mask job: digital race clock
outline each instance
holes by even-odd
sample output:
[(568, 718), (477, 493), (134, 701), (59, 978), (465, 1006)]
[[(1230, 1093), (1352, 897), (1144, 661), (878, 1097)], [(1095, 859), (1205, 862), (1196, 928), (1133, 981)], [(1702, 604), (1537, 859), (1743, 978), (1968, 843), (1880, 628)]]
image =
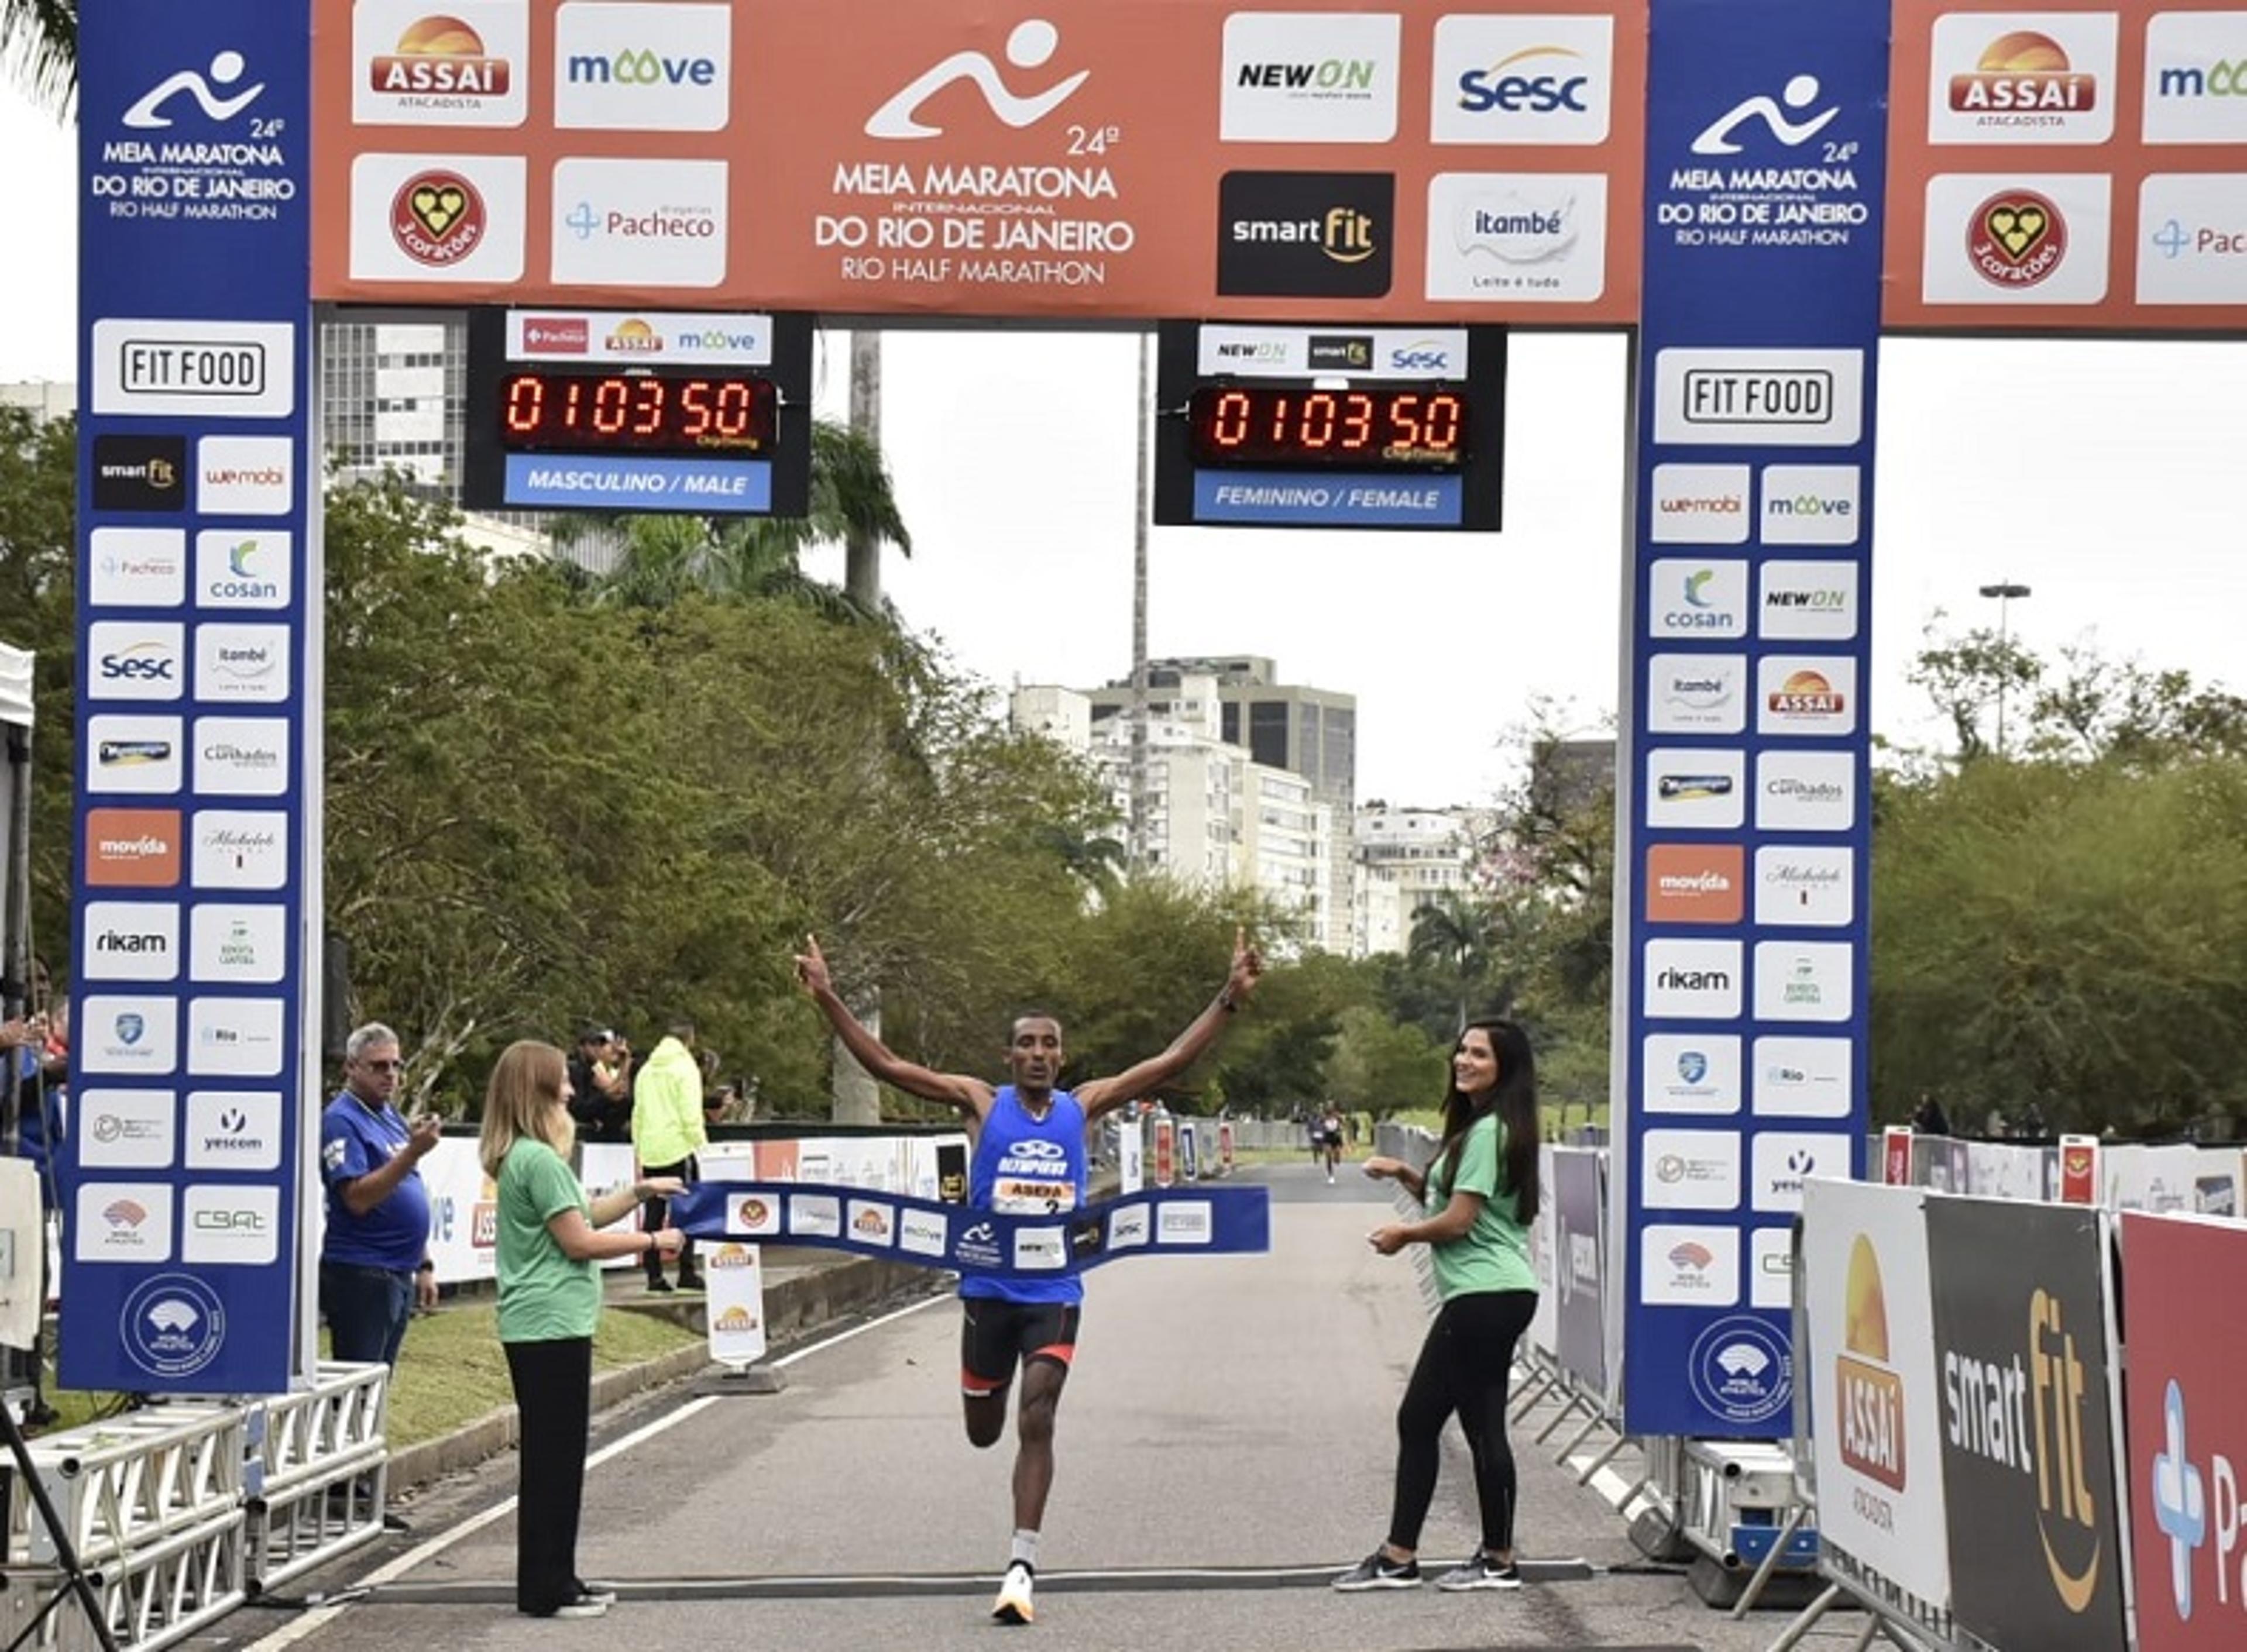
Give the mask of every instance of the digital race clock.
[(1198, 389), (1187, 409), (1191, 451), (1197, 464), (1363, 469), (1455, 469), (1464, 460), (1467, 401), (1453, 389), (1389, 386), (1338, 389), (1237, 385)]
[(809, 316), (750, 313), (543, 309), (470, 312), (464, 500), (472, 508), (653, 514), (805, 515), (809, 503), (811, 327)]
[(516, 368), (500, 381), (498, 441), (503, 450), (591, 454), (622, 452), (692, 456), (713, 454), (767, 454), (775, 443), (779, 408), (778, 389), (769, 378), (752, 372), (714, 370), (672, 378), (638, 369), (618, 372)]

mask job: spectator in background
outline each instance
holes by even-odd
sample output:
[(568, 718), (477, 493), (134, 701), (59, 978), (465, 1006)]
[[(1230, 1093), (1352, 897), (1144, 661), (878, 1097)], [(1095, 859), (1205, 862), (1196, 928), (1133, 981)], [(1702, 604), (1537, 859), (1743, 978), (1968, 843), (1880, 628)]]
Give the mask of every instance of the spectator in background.
[(591, 1200), (569, 1164), (574, 1136), (566, 1105), (571, 1091), (562, 1052), (548, 1044), (522, 1040), (502, 1052), (489, 1081), (478, 1144), (482, 1168), (496, 1185), (497, 1327), (521, 1419), (516, 1610), (535, 1617), (585, 1618), (603, 1615), (616, 1599), (614, 1589), (585, 1582), (574, 1569), (589, 1432), (592, 1341), (602, 1303), (599, 1260), (645, 1253), (652, 1268), (682, 1242), (677, 1231), (600, 1232), (629, 1214), (635, 1201), (679, 1192), (680, 1182), (651, 1178)]
[(621, 1142), (630, 1140), (633, 1103), (630, 1047), (612, 1028), (595, 1026), (581, 1031), (567, 1068), (573, 1096), (569, 1104), (578, 1141)]
[[(699, 1178), (697, 1156), (708, 1143), (703, 1109), (703, 1072), (695, 1053), (697, 1036), (693, 1022), (683, 1019), (672, 1023), (666, 1036), (641, 1065), (634, 1081), (631, 1133), (643, 1177), (690, 1185)], [(680, 1247), (678, 1288), (690, 1290), (703, 1288), (691, 1238)], [(668, 1198), (659, 1193), (647, 1198), (642, 1224), (651, 1232), (668, 1226)], [(674, 1288), (664, 1276), (661, 1257), (652, 1250), (646, 1259), (648, 1290), (666, 1294)]]
[(31, 1364), (31, 1396), (22, 1418), (26, 1427), (44, 1427), (58, 1420), (58, 1412), (44, 1399), (44, 1309), (54, 1291), (47, 1269), (46, 1231), (60, 1220), (62, 1210), (58, 1157), (65, 1139), (69, 1036), (69, 1002), (53, 1002), (51, 976), (44, 959), (33, 959), (26, 1016), (0, 1025), (0, 1092), (13, 1084), (14, 1151), (30, 1164), (38, 1177), (42, 1219), (38, 1261), (40, 1330), (35, 1335)]
[(746, 1110), (738, 1084), (728, 1082), (721, 1083), (706, 1094), (703, 1109), (706, 1127), (714, 1127), (720, 1124), (742, 1122)]
[(1909, 1120), (1910, 1127), (1918, 1134), (1946, 1137), (1951, 1134), (1950, 1125), (1942, 1107), (1929, 1092), (1923, 1091)]

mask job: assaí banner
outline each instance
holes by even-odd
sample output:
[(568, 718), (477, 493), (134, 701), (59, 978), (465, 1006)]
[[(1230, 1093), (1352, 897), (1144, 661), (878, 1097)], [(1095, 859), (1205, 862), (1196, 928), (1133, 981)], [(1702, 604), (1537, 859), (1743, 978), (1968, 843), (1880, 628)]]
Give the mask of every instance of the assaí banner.
[(2247, 1643), (2247, 1521), (2242, 1520), (2238, 1489), (2247, 1458), (2247, 1391), (2240, 1378), (2247, 1365), (2247, 1321), (2233, 1302), (2218, 1300), (2211, 1312), (2210, 1284), (2247, 1279), (2247, 1227), (2204, 1219), (2127, 1213), (2120, 1217), (2122, 1292), (2129, 1310), (2129, 1359), (2125, 1389), (2137, 1622), (2141, 1652), (2231, 1652)]
[[(1936, 1357), (1942, 1381), (1942, 1454), (1956, 1626), (1995, 1648), (2077, 1652), (2119, 1652), (2126, 1645), (2115, 1451), (2109, 1403), (2111, 1365), (2104, 1310), (2101, 1217), (2092, 1210), (1934, 1196), (1927, 1212)], [(2133, 1297), (2133, 1362), (2140, 1302)]]

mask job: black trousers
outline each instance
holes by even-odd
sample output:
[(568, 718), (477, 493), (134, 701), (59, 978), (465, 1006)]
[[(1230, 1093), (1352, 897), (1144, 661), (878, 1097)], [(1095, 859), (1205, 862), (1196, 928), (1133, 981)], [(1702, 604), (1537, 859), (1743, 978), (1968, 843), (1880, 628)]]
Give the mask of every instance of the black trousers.
[[(692, 1186), (699, 1180), (699, 1164), (692, 1155), (680, 1162), (662, 1165), (642, 1165), (642, 1174), (647, 1178), (673, 1177)], [(643, 1202), (643, 1224), (647, 1232), (654, 1232), (667, 1225), (669, 1200), (654, 1197)], [(679, 1253), (679, 1273), (682, 1280), (695, 1274), (693, 1239), (686, 1239)], [(645, 1270), (651, 1281), (663, 1278), (663, 1265), (659, 1253), (652, 1249), (646, 1252)]]
[(1515, 1347), (1530, 1323), (1538, 1297), (1533, 1291), (1465, 1294), (1444, 1303), (1431, 1328), (1397, 1415), (1399, 1444), (1389, 1542), (1399, 1550), (1416, 1551), (1437, 1480), (1441, 1435), (1445, 1423), (1456, 1413), (1470, 1449), (1480, 1512), (1482, 1546), (1490, 1552), (1512, 1551), (1519, 1482), (1506, 1431), (1509, 1373)]
[(580, 1592), (575, 1560), (589, 1433), (591, 1338), (503, 1343), (521, 1423), (516, 1595), (519, 1611), (548, 1616)]

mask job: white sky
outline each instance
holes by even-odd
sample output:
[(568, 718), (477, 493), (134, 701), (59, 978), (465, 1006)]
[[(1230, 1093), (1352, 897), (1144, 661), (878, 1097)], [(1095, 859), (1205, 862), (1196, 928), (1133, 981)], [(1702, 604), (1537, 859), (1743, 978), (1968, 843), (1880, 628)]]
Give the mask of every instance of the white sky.
[[(2005, 577), (2031, 584), (2033, 597), (2011, 605), (2014, 633), (2046, 654), (2072, 639), (2238, 688), (2247, 584), (2240, 484), (2247, 474), (2247, 351), (2239, 343), (1891, 340), (1882, 347), (1873, 570), (1872, 726), (1898, 740), (1928, 738), (1927, 709), (1902, 672), (1938, 609), (1954, 630), (1997, 618), (1975, 588)], [(1355, 693), (1359, 706), (1359, 798), (1426, 805), (1485, 801), (1512, 765), (1495, 747), (1537, 694), (1572, 704), (1587, 734), (1616, 702), (1625, 406), (1622, 336), (1530, 335), (1513, 340), (1505, 534), (1469, 536), (1155, 529), (1151, 548), (1150, 640), (1154, 655), (1247, 652), (1274, 658), (1285, 679)], [(912, 625), (943, 638), (959, 663), (990, 680), (1092, 685), (1129, 673), (1136, 346), (1127, 336), (893, 333), (885, 345), (884, 433), (917, 555), (889, 563), (887, 588)], [(0, 380), (75, 377), (73, 264), (45, 251), (75, 243), (74, 139), (11, 89), (0, 88), (0, 150), (11, 173), (11, 222), (40, 229), (0, 265)], [(823, 404), (840, 413), (848, 340), (838, 332), (824, 342)], [(840, 556), (815, 559), (812, 572), (840, 579)]]

